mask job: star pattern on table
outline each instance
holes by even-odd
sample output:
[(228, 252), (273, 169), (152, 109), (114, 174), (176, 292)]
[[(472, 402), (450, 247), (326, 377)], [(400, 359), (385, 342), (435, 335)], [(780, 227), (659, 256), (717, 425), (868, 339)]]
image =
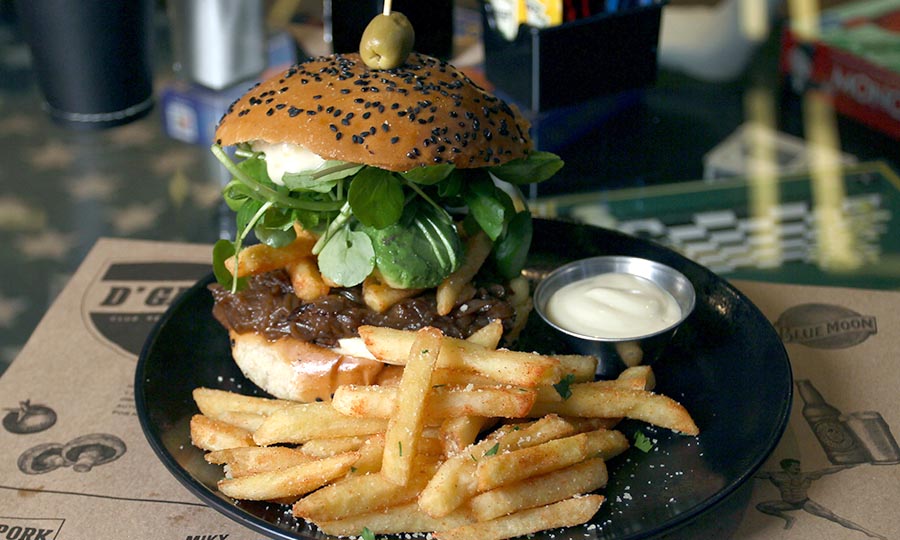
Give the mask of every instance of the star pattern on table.
[(75, 235), (47, 229), (37, 234), (26, 237), (20, 238), (15, 242), (16, 248), (20, 251), (24, 258), (31, 260), (47, 260), (62, 261), (72, 248)]
[(152, 203), (136, 204), (129, 205), (113, 212), (111, 218), (111, 222), (114, 232), (119, 235), (127, 236), (156, 226), (164, 208), (163, 203), (156, 201)]
[(42, 170), (64, 169), (74, 163), (75, 155), (70, 147), (60, 142), (52, 140), (37, 148), (30, 153), (28, 160), (35, 169)]
[(0, 119), (0, 134), (12, 136), (20, 136), (33, 134), (37, 130), (38, 124), (36, 120), (28, 115), (20, 114), (13, 114)]
[(26, 311), (27, 307), (27, 302), (21, 298), (11, 298), (0, 295), (0, 328), (10, 328), (20, 315)]
[(46, 213), (44, 209), (33, 207), (27, 204), (24, 200), (14, 197), (9, 196), (5, 197), (0, 197), (0, 230), (15, 231), (28, 231), (39, 230), (45, 226), (47, 221)]
[(196, 160), (197, 154), (196, 149), (188, 148), (178, 148), (161, 154), (157, 159), (153, 160), (150, 166), (155, 173), (162, 175), (172, 175), (180, 169), (184, 169), (194, 164)]
[(195, 205), (200, 208), (211, 208), (223, 201), (222, 196), (222, 187), (216, 184), (204, 182), (193, 182), (191, 185), (191, 197)]
[(101, 173), (92, 172), (77, 177), (73, 177), (69, 179), (64, 188), (73, 199), (83, 201), (93, 200), (107, 202), (112, 200), (117, 188), (117, 183), (116, 179), (109, 175)]
[(142, 121), (139, 121), (117, 127), (108, 132), (108, 137), (111, 142), (116, 145), (133, 147), (138, 146), (144, 146), (150, 143), (155, 137), (156, 131), (153, 127)]

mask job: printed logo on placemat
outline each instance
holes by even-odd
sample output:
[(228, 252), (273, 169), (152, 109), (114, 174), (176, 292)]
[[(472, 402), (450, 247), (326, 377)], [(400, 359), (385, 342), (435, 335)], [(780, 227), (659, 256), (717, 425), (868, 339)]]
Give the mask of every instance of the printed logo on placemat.
[(87, 327), (100, 339), (117, 350), (131, 356), (138, 355), (148, 334), (169, 306), (198, 280), (210, 272), (211, 268), (208, 264), (171, 262), (157, 263), (111, 262), (86, 291), (82, 303), (82, 315)]
[(862, 315), (843, 306), (811, 303), (798, 305), (788, 309), (775, 321), (774, 325), (784, 343), (799, 343), (813, 348), (824, 349), (838, 349), (852, 347), (861, 343), (877, 332), (877, 321), (874, 316)]
[(12, 517), (0, 516), (0, 538), (40, 540), (51, 540), (57, 538), (65, 520), (56, 518), (34, 518)]

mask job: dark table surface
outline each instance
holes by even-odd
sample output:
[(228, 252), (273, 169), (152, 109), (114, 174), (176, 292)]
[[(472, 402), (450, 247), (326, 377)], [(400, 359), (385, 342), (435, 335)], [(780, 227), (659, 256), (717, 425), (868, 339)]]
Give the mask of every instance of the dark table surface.
[[(212, 243), (229, 229), (231, 217), (220, 209), (220, 171), (205, 145), (189, 145), (164, 135), (159, 107), (144, 118), (122, 126), (99, 131), (74, 131), (52, 123), (44, 113), (26, 45), (22, 42), (9, 2), (3, 2), (0, 23), (0, 231), (4, 239), (0, 248), (0, 373), (12, 362), (45, 311), (99, 236)], [(748, 192), (744, 183), (731, 186), (738, 198), (717, 198), (722, 183), (704, 182), (704, 155), (752, 118), (747, 105), (748, 93), (763, 91), (772, 105), (774, 128), (788, 136), (807, 137), (802, 99), (784, 86), (778, 72), (779, 28), (774, 29), (737, 78), (723, 82), (709, 82), (662, 68), (655, 84), (638, 92), (628, 104), (584, 136), (556, 150), (567, 162), (559, 176), (537, 192), (539, 199), (554, 201), (551, 208), (537, 200), (535, 208), (545, 215), (575, 216), (559, 210), (563, 196), (575, 193), (614, 217), (610, 225), (632, 225), (652, 212), (670, 228), (692, 217), (676, 214), (681, 201), (706, 200), (690, 212), (736, 208), (738, 218), (746, 215)], [(841, 150), (863, 162), (879, 161), (849, 181), (866, 186), (879, 197), (879, 234), (872, 242), (875, 261), (889, 268), (873, 280), (848, 269), (837, 275), (808, 258), (797, 263), (808, 269), (804, 281), (893, 288), (900, 284), (900, 266), (891, 264), (900, 249), (889, 242), (898, 166), (897, 141), (842, 116), (835, 116)], [(722, 266), (724, 276), (782, 280), (777, 267)], [(159, 50), (157, 89), (171, 80), (170, 59), (164, 45)], [(641, 203), (674, 196), (674, 203), (645, 205)], [(810, 199), (809, 188), (796, 200)], [(682, 192), (665, 191), (677, 185)], [(835, 279), (820, 279), (826, 273)]]

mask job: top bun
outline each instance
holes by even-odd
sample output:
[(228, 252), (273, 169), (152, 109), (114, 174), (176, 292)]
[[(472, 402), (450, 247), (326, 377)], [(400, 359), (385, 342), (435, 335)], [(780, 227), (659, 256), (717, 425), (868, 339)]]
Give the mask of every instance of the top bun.
[(462, 169), (497, 165), (527, 156), (532, 147), (528, 134), (529, 124), (515, 108), (484, 90), (448, 63), (414, 52), (402, 67), (386, 70), (373, 70), (367, 67), (357, 54), (335, 55), (317, 58), (294, 66), (283, 73), (259, 84), (234, 103), (223, 117), (216, 131), (217, 143), (224, 146), (260, 140), (272, 143), (290, 143), (304, 147), (325, 159), (365, 164), (393, 171), (405, 171), (421, 166), (450, 163)]

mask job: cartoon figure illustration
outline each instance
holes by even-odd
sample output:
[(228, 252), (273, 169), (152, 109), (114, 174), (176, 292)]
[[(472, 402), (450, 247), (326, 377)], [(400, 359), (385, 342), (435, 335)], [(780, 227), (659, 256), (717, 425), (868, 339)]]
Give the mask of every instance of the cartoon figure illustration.
[(800, 461), (796, 459), (783, 459), (780, 463), (782, 471), (764, 471), (757, 474), (756, 478), (770, 481), (780, 490), (781, 500), (761, 502), (755, 506), (759, 511), (785, 520), (785, 529), (790, 529), (797, 519), (786, 512), (802, 510), (810, 514), (827, 519), (848, 529), (859, 531), (871, 538), (886, 539), (886, 537), (873, 532), (847, 519), (841, 517), (809, 498), (808, 491), (813, 481), (821, 479), (823, 476), (833, 474), (845, 469), (850, 468), (854, 465), (844, 465), (806, 472), (802, 471)]

